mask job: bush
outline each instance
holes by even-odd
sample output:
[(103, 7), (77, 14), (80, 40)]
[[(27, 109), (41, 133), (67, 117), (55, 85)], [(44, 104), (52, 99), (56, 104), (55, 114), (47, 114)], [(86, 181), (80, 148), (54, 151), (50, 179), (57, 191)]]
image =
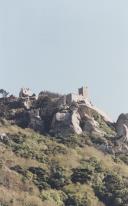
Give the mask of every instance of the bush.
[(64, 206), (64, 202), (63, 202), (66, 198), (66, 196), (64, 192), (60, 191), (52, 190), (53, 189), (50, 190), (42, 191), (41, 196), (41, 198), (43, 202), (47, 201), (52, 203), (56, 205), (57, 206)]
[(85, 195), (83, 196), (79, 194), (80, 195), (76, 194), (74, 194), (70, 195), (69, 193), (69, 196), (67, 200), (65, 201), (65, 205), (68, 206), (91, 206), (88, 201), (87, 196), (87, 194), (83, 194)]
[(66, 176), (66, 171), (61, 167), (57, 165), (54, 165), (51, 169), (51, 174), (49, 178), (49, 183), (51, 186), (51, 188), (60, 189), (69, 183), (70, 181), (69, 177)]
[(97, 196), (108, 206), (124, 206), (128, 201), (128, 187), (125, 183), (125, 180), (120, 176), (115, 173), (111, 172), (108, 172), (105, 176), (102, 182), (96, 186), (94, 186), (94, 190), (95, 190)]
[(87, 166), (86, 168), (79, 168), (73, 169), (73, 173), (71, 177), (71, 179), (73, 183), (77, 183), (78, 182), (82, 184), (86, 183), (91, 180), (94, 172), (94, 169), (91, 167)]
[(80, 168), (76, 168), (72, 170), (73, 172), (72, 176), (71, 177), (72, 182), (75, 183), (80, 182), (78, 183), (84, 184), (82, 183), (87, 183), (89, 181), (93, 180), (95, 174), (98, 173), (102, 172), (103, 170), (103, 169), (100, 162), (97, 161), (96, 158), (93, 157), (88, 160), (83, 160), (81, 161), (82, 165)]
[(29, 169), (29, 173), (30, 172), (34, 175), (33, 178), (34, 176), (33, 180), (35, 184), (40, 189), (38, 190), (46, 189), (50, 187), (48, 183), (49, 176), (47, 172), (43, 169), (38, 167), (30, 167)]

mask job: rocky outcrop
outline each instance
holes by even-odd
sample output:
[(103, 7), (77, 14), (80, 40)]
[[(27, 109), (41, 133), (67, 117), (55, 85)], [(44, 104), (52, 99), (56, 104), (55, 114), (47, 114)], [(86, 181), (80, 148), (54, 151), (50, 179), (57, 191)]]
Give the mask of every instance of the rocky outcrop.
[(122, 113), (119, 117), (116, 123), (116, 129), (118, 136), (124, 136), (128, 135), (128, 114), (124, 114)]
[(70, 105), (64, 105), (58, 104), (58, 100), (49, 98), (49, 97), (44, 96), (46, 97), (39, 97), (39, 99), (38, 100), (34, 100), (27, 97), (28, 98), (19, 98), (15, 99), (9, 103), (9, 101), (5, 102), (4, 107), (7, 103), (8, 109), (6, 109), (6, 115), (11, 124), (16, 124), (21, 127), (24, 128), (30, 128), (34, 129), (34, 130), (44, 134), (47, 133), (51, 134), (54, 136), (68, 136), (72, 134), (77, 134), (79, 135), (83, 133), (91, 134), (92, 132), (96, 132), (100, 133), (99, 123), (95, 120), (94, 115), (94, 111), (85, 104), (87, 103), (76, 103), (74, 102)]
[(79, 113), (77, 111), (73, 111), (71, 117), (71, 121), (73, 128), (74, 133), (78, 134), (79, 136), (82, 132), (82, 128), (80, 126), (80, 121), (81, 121)]
[(98, 122), (95, 121), (93, 117), (90, 117), (87, 115), (86, 114), (82, 120), (82, 130), (85, 132), (90, 134), (90, 133), (94, 132), (101, 133), (101, 131), (100, 131)]
[(72, 103), (70, 106), (65, 109), (63, 109), (60, 111), (59, 111), (54, 115), (52, 123), (50, 132), (54, 135), (57, 136), (66, 136), (72, 134), (77, 134), (79, 135), (83, 133), (90, 134), (94, 132), (100, 134), (100, 135), (104, 135), (104, 132), (100, 130), (99, 123), (94, 119), (93, 114), (91, 117), (90, 113), (90, 109), (88, 110), (87, 106), (84, 104)]
[(81, 134), (82, 132), (82, 128), (80, 126), (80, 119), (81, 121), (80, 114), (78, 112), (78, 107), (77, 109), (76, 105), (71, 105), (69, 108), (65, 109), (63, 109), (55, 114), (53, 118), (53, 120), (51, 125), (51, 129), (50, 131), (53, 135), (58, 136), (67, 136), (71, 134)]
[(117, 134), (116, 141), (115, 149), (116, 153), (127, 153), (128, 151), (128, 114), (124, 114), (122, 113), (119, 117), (115, 125), (116, 126), (116, 130)]
[(22, 109), (22, 110), (16, 112), (15, 117), (14, 115), (13, 120), (14, 124), (16, 124), (21, 127), (23, 128), (27, 128), (30, 122), (30, 116), (28, 111)]
[(40, 112), (39, 109), (34, 109), (36, 110), (31, 110), (29, 113), (29, 117), (30, 121), (29, 122), (28, 127), (34, 129), (36, 131), (41, 132), (39, 133), (44, 133), (45, 131), (44, 122), (41, 118), (39, 112)]
[(72, 117), (70, 116), (72, 116), (70, 112), (66, 111), (68, 112), (60, 111), (62, 112), (58, 112), (54, 115), (53, 120), (51, 126), (50, 132), (51, 134), (56, 136), (58, 137), (62, 137), (67, 136), (72, 133), (73, 133), (73, 129), (72, 120), (71, 122)]
[[(37, 99), (36, 96), (32, 94), (31, 90), (29, 89), (22, 88), (19, 95), (19, 98), (14, 96), (4, 99), (0, 99), (1, 106), (0, 111), (1, 117), (6, 119), (12, 124), (16, 124), (23, 128), (31, 128), (43, 134), (51, 134), (58, 137), (63, 136), (68, 136), (72, 134), (76, 134), (81, 135), (79, 134), (85, 133), (89, 134), (96, 133), (103, 136), (104, 134), (101, 128), (101, 123), (103, 120), (105, 124), (105, 119), (101, 117), (102, 121), (98, 122), (98, 118), (102, 115), (96, 111), (95, 107), (91, 103), (86, 96), (86, 88), (80, 88), (77, 101), (72, 97), (70, 103), (67, 103), (66, 99), (66, 95), (60, 95), (49, 92), (41, 92)], [(73, 94), (70, 95), (73, 97)], [(81, 98), (79, 98), (82, 97), (82, 101)]]

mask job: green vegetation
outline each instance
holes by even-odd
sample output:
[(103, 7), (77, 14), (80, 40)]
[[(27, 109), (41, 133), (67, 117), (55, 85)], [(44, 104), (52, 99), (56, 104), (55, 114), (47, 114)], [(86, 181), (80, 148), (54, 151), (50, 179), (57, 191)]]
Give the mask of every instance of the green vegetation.
[[(93, 139), (86, 135), (80, 136), (72, 136), (66, 139), (61, 139), (40, 135), (29, 129), (22, 129), (15, 126), (4, 125), (3, 127), (0, 127), (0, 132), (5, 132), (8, 136), (1, 140), (0, 149), (0, 206), (76, 206), (128, 206), (128, 175), (127, 156), (120, 156), (120, 159), (124, 159), (124, 162), (108, 154), (105, 154), (98, 150), (94, 146), (94, 139)], [(105, 138), (99, 137), (99, 141), (103, 142)]]

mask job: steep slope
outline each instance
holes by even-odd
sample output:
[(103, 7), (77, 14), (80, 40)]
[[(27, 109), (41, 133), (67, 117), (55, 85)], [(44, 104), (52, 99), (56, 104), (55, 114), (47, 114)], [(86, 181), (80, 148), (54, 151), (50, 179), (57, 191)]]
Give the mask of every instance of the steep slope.
[(44, 205), (55, 205), (59, 206), (64, 205), (70, 206), (71, 205), (85, 206), (110, 205), (116, 206), (117, 205), (126, 205), (128, 201), (128, 187), (127, 183), (128, 173), (128, 166), (116, 157), (106, 153), (106, 154), (96, 148), (89, 136), (71, 136), (65, 139), (58, 139), (47, 136), (43, 136), (29, 129), (22, 129), (16, 126), (6, 125), (6, 124), (1, 126), (0, 131), (2, 133), (6, 133), (6, 136), (1, 139), (0, 150), (0, 199), (1, 205), (10, 205), (8, 206), (17, 205), (37, 206)]
[(127, 139), (128, 135), (128, 114), (121, 114), (116, 123), (106, 120), (106, 115), (98, 110), (87, 101), (78, 96), (79, 101), (73, 101), (67, 104), (62, 104), (62, 96), (46, 92), (37, 98), (35, 96), (27, 97), (22, 97), (22, 91), (19, 98), (15, 97), (8, 97), (0, 99), (0, 202), (1, 206), (90, 206), (128, 206), (128, 143)]

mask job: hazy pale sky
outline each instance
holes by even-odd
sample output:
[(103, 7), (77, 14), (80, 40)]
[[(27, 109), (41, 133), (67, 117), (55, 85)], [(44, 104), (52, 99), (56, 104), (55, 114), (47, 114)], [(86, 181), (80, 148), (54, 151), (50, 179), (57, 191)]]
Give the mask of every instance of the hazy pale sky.
[(128, 84), (128, 0), (41, 0), (0, 0), (0, 87), (4, 88), (12, 93), (17, 93), (21, 87), (30, 87), (35, 93), (45, 89), (65, 93), (72, 91), (76, 91), (79, 86), (86, 85), (89, 87), (92, 102), (110, 114), (114, 119), (122, 112), (128, 112), (128, 96), (127, 92)]

